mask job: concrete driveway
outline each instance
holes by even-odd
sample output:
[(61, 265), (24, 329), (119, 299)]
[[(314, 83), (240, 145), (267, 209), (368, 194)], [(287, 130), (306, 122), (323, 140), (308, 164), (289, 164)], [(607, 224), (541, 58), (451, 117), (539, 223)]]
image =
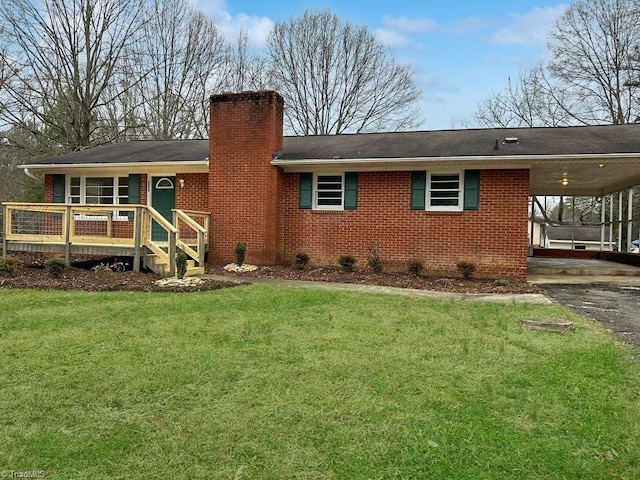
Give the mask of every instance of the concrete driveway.
[(619, 339), (634, 346), (640, 354), (640, 268), (597, 260), (586, 260), (531, 258), (529, 262), (529, 270), (528, 281), (542, 287), (549, 298), (574, 310), (579, 314), (593, 319), (599, 322)]

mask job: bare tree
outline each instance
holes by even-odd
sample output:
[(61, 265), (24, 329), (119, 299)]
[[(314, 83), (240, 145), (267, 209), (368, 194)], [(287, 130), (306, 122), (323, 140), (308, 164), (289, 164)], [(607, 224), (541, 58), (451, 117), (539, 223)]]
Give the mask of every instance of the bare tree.
[(35, 140), (30, 142), (31, 153), (75, 150), (100, 142), (96, 130), (105, 106), (116, 99), (120, 92), (109, 88), (118, 82), (122, 54), (141, 25), (141, 11), (145, 0), (4, 0), (0, 5), (0, 20), (10, 37), (12, 49), (1, 53), (0, 61), (10, 67), (9, 78), (5, 85), (0, 121), (14, 128), (20, 128), (30, 133)]
[(503, 90), (493, 94), (482, 100), (478, 105), (474, 114), (476, 124), (486, 127), (529, 127), (552, 126), (564, 126), (576, 123), (574, 117), (567, 112), (573, 101), (564, 90), (551, 81), (546, 74), (544, 64), (538, 66), (528, 71), (522, 71), (516, 79), (509, 78), (506, 86)]
[(121, 86), (120, 90), (127, 92), (111, 107), (111, 114), (121, 125), (126, 125), (127, 135), (134, 135), (139, 138), (166, 139), (191, 138), (203, 138), (207, 136), (208, 113), (208, 97), (213, 90), (218, 90), (219, 75), (215, 74), (222, 69), (227, 56), (227, 49), (222, 36), (213, 22), (202, 13), (195, 10), (187, 0), (154, 0), (147, 5), (146, 20), (135, 43), (128, 48), (125, 58), (129, 60), (126, 68), (130, 73), (122, 82), (134, 77), (135, 81), (131, 86)]
[(633, 77), (634, 51), (640, 41), (640, 7), (637, 0), (580, 0), (573, 3), (559, 19), (551, 32), (548, 46), (550, 51), (549, 71), (556, 78), (562, 82), (581, 103), (581, 110), (570, 113), (586, 123), (626, 123), (636, 118), (638, 107), (638, 87), (632, 84)]
[(410, 67), (398, 64), (392, 52), (384, 47), (366, 27), (353, 25), (342, 21), (329, 10), (319, 12), (307, 10), (301, 17), (282, 22), (277, 22), (268, 40), (268, 49), (273, 87), (280, 91), (285, 100), (285, 123), (287, 128), (297, 135), (320, 135), (370, 131), (375, 129), (398, 130), (409, 129), (417, 124), (417, 112), (415, 105), (421, 94), (413, 82), (413, 73)]
[(227, 67), (224, 74), (223, 85), (224, 89), (238, 92), (246, 90), (260, 90), (268, 87), (268, 64), (267, 59), (259, 54), (249, 45), (248, 34), (246, 30), (241, 29), (238, 35), (236, 44), (230, 48), (229, 55), (227, 61)]
[(549, 57), (546, 62), (528, 72), (522, 73), (517, 81), (510, 80), (505, 88), (497, 94), (493, 94), (479, 104), (475, 114), (476, 122), (483, 126), (551, 126), (584, 124), (617, 124), (635, 121), (639, 113), (640, 84), (637, 80), (637, 49), (640, 44), (640, 2), (636, 0), (575, 0), (557, 20), (548, 40)]

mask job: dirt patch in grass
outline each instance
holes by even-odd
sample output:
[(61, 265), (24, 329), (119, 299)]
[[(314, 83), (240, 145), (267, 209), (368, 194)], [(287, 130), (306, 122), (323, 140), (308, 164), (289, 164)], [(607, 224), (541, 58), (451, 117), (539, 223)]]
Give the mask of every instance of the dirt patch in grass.
[(357, 269), (352, 272), (346, 272), (338, 267), (307, 268), (300, 270), (290, 266), (274, 266), (262, 267), (253, 272), (237, 273), (231, 273), (224, 270), (222, 265), (209, 266), (207, 274), (224, 275), (229, 275), (239, 279), (266, 278), (306, 281), (315, 281), (373, 285), (426, 290), (462, 293), (522, 294), (527, 293), (541, 293), (541, 289), (519, 278), (477, 278), (465, 279), (454, 274), (450, 276), (433, 273), (424, 274), (417, 276), (408, 272), (388, 272), (376, 273), (368, 269)]

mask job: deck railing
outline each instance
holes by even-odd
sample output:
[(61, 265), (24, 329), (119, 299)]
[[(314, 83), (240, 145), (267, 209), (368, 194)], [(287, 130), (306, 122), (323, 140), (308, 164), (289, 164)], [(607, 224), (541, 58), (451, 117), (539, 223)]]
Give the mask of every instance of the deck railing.
[[(134, 269), (138, 270), (145, 247), (168, 266), (170, 275), (175, 274), (175, 259), (177, 248), (181, 248), (199, 266), (204, 266), (210, 220), (210, 215), (205, 212), (174, 210), (174, 224), (168, 221), (152, 207), (141, 205), (118, 205), (116, 210), (110, 205), (47, 204), (43, 203), (8, 203), (2, 203), (2, 237), (3, 255), (12, 250), (53, 251), (64, 252), (66, 262), (70, 263), (71, 252), (82, 247), (86, 251), (112, 248), (130, 252), (134, 259)], [(153, 240), (157, 237), (163, 240)]]

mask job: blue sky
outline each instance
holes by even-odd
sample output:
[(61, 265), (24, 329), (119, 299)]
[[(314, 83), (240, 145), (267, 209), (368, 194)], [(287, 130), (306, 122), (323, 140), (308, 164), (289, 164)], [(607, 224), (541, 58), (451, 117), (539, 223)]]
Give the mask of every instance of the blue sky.
[(341, 18), (357, 24), (365, 24), (384, 43), (394, 48), (397, 56), (400, 60), (413, 66), (416, 76), (416, 83), (422, 91), (423, 99), (420, 106), (423, 118), (422, 129), (443, 129), (473, 126), (473, 114), (479, 101), (502, 88), (510, 76), (515, 77), (522, 70), (536, 65), (546, 54), (546, 36), (557, 18), (568, 6), (569, 1), (545, 0), (456, 0), (433, 2), (423, 0), (369, 1), (356, 0), (346, 1), (310, 1), (292, 2), (277, 0), (191, 0), (194, 5), (215, 19), (227, 37), (233, 41), (240, 27), (247, 29), (253, 42), (259, 47), (263, 45), (274, 22), (299, 15), (307, 8), (320, 9), (329, 8)]

